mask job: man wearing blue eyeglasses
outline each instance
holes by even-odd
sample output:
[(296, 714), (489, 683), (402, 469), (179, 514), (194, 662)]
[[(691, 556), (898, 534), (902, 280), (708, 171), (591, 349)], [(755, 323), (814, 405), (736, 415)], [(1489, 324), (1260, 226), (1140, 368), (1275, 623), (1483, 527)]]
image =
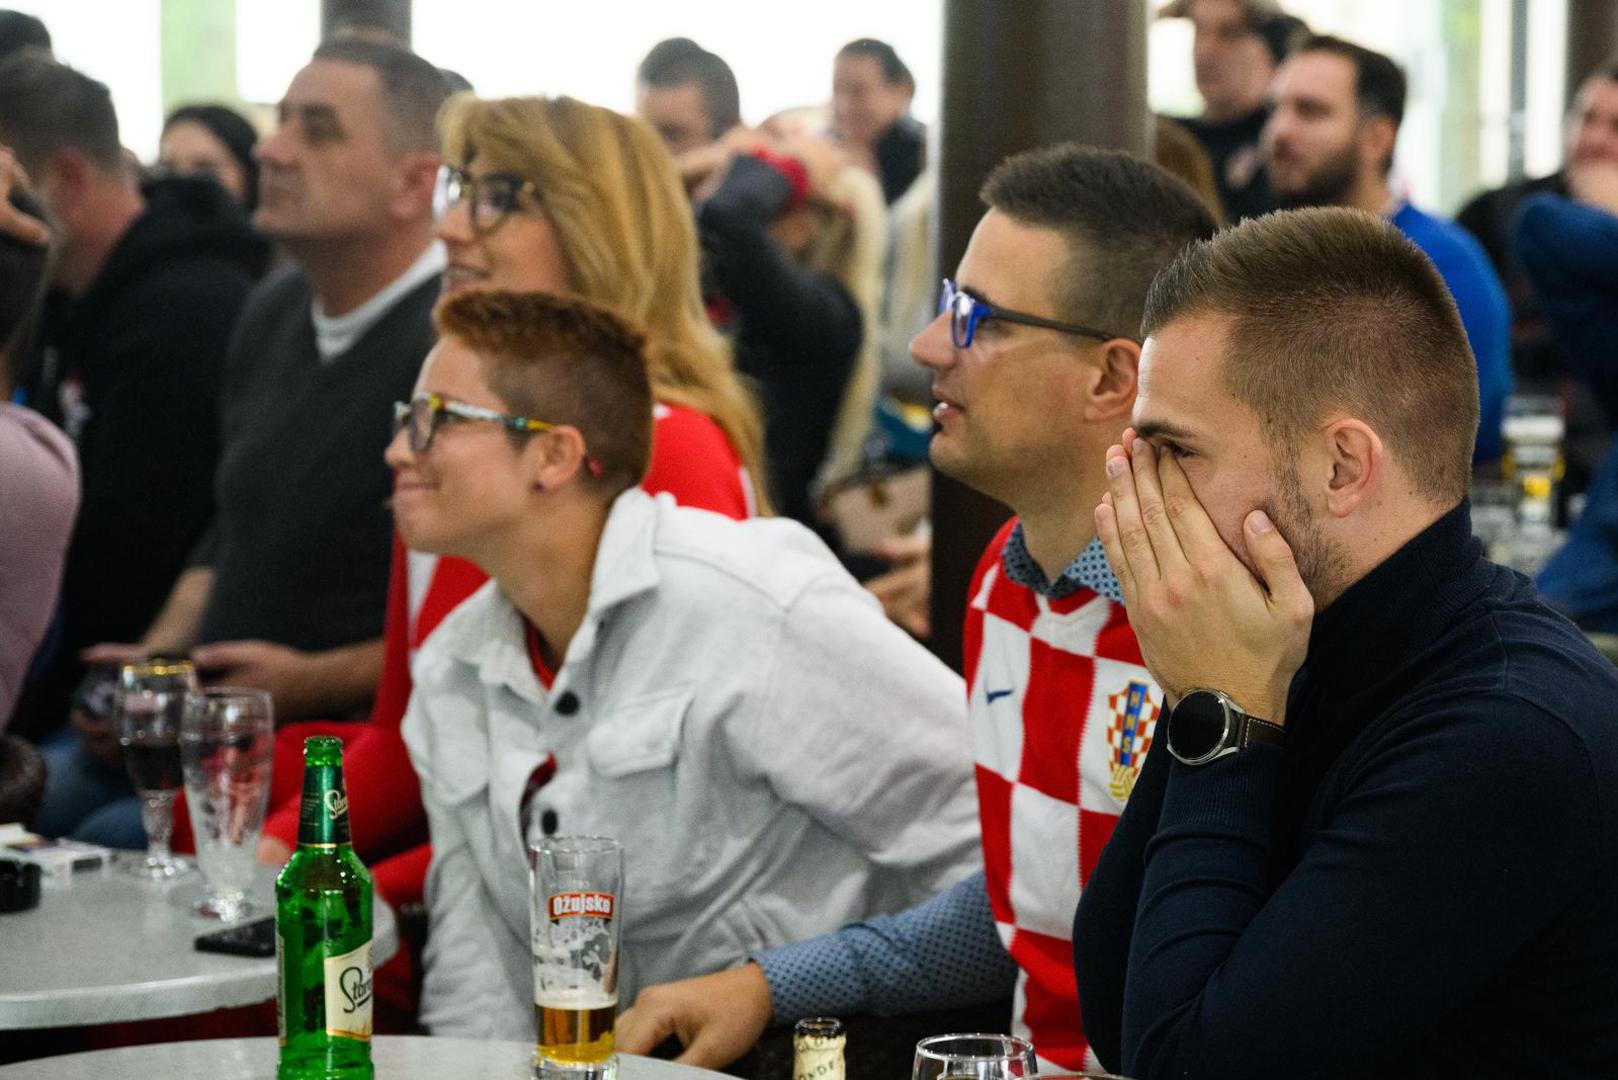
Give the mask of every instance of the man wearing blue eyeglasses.
[(1163, 697), (1147, 673), (1095, 532), (1092, 508), (1106, 489), (1104, 450), (1122, 434), (1134, 402), (1140, 347), (1136, 337), (1150, 280), (1181, 248), (1215, 230), (1208, 209), (1179, 180), (1125, 155), (1068, 145), (1011, 157), (990, 176), (981, 194), (989, 207), (941, 299), (940, 314), (911, 344), (914, 358), (932, 372), (937, 426), (929, 451), (936, 468), (1010, 505), (1018, 514), (989, 545), (974, 577), (963, 636), (986, 870), (914, 909), (846, 927), (837, 933), (758, 954), (737, 970), (646, 990), (619, 1022), (619, 1049), (636, 1054), (675, 1034), (687, 1047), (680, 1060), (717, 1068), (743, 1054), (769, 1023), (820, 1013), (889, 1015), (1014, 1000), (1014, 1032), (1033, 1041), (1043, 1071), (1074, 1071), (1096, 1063), (1080, 1028), (1070, 936), (1073, 911), (1152, 740)]

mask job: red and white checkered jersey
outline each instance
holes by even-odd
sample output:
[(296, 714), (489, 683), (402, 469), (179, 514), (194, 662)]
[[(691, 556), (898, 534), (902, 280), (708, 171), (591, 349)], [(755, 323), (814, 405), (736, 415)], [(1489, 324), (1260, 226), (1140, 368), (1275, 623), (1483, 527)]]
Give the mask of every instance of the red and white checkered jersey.
[(1123, 606), (1085, 587), (1054, 601), (1008, 578), (1001, 557), (1016, 521), (1007, 524), (987, 548), (973, 579), (963, 634), (965, 673), (969, 689), (987, 883), (991, 907), (1005, 946), (1020, 968), (1013, 1013), (1014, 1032), (1033, 1041), (1044, 1068), (1097, 1068), (1081, 1029), (1070, 932), (1078, 900), (1134, 783), (1155, 731), (1163, 697), (1147, 671)]

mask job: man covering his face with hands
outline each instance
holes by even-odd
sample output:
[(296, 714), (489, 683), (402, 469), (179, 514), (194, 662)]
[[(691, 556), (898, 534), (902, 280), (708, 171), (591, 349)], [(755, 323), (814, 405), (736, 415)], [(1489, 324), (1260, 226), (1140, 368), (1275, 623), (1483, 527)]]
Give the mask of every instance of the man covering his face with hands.
[(1618, 1064), (1618, 846), (1618, 674), (1518, 576), (1485, 560), (1471, 532), (1466, 496), (1478, 405), (1476, 377), (1457, 310), (1434, 266), (1389, 223), (1357, 210), (1315, 209), (1257, 218), (1188, 250), (1152, 284), (1133, 427), (1105, 456), (1109, 487), (1094, 516), (1149, 669), (1166, 693), (1172, 712), (1080, 904), (1073, 936), (1084, 1028), (1103, 1064), (1132, 1076), (1349, 1077), (1388, 1071), (1401, 1076), (1613, 1076)]

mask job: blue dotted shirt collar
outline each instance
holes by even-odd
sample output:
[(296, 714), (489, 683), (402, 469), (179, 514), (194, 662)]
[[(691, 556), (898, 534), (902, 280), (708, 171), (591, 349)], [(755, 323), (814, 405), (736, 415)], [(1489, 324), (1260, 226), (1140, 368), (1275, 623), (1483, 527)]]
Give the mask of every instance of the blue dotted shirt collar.
[(1117, 603), (1123, 603), (1123, 594), (1108, 564), (1101, 541), (1097, 537), (1052, 581), (1048, 581), (1039, 565), (1027, 551), (1022, 522), (1018, 522), (1013, 528), (1003, 549), (1001, 561), (1007, 576), (1015, 583), (1051, 600), (1060, 600), (1085, 587)]

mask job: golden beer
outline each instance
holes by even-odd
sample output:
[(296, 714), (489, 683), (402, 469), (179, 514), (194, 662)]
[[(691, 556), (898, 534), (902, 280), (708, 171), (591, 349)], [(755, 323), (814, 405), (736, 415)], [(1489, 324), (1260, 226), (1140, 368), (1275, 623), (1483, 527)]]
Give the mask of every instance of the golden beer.
[(609, 1061), (615, 1050), (614, 1029), (617, 1007), (615, 1002), (587, 992), (554, 992), (535, 1004), (536, 1029), (538, 1033), (535, 1061), (545, 1060), (566, 1065), (597, 1065)]
[(531, 886), (531, 932), (533, 953), (536, 1042), (534, 1063), (537, 1080), (616, 1080), (618, 1072), (613, 1031), (617, 1008), (623, 862), (621, 845), (608, 838), (544, 836), (530, 846)]

